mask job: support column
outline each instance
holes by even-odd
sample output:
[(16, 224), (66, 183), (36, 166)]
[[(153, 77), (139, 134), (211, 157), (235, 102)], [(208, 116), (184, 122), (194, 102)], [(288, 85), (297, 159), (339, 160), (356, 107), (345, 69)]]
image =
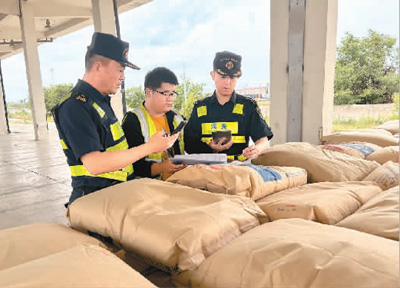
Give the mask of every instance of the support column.
[(271, 90), (270, 123), (275, 136), (270, 143), (274, 145), (294, 141), (303, 141), (318, 145), (321, 135), (331, 133), (333, 102), (333, 89), (336, 43), (337, 7), (337, 0), (271, 0), (271, 32), (270, 83)]
[(21, 12), (20, 19), (21, 33), (23, 44), (29, 91), (29, 96), (33, 120), (35, 140), (46, 139), (49, 132), (46, 117), (46, 112), (40, 67), (39, 57), (37, 45), (34, 16), (33, 10), (29, 2), (21, 1)]
[(279, 144), (287, 142), (287, 131), (288, 113), (287, 109), (288, 101), (288, 90), (289, 80), (288, 76), (289, 46), (288, 36), (289, 30), (289, 0), (271, 0), (270, 19), (270, 103), (270, 123), (274, 136), (271, 140), (271, 145)]
[[(112, 34), (116, 36), (114, 13), (113, 0), (92, 0), (93, 17), (94, 27), (95, 32), (100, 32), (105, 33)], [(119, 120), (122, 121), (123, 116), (122, 97), (121, 92), (119, 89), (116, 94), (112, 96), (111, 100), (111, 104), (116, 115)]]
[[(0, 85), (0, 134), (7, 134), (8, 132), (7, 121), (6, 116), (6, 112), (4, 103), (5, 103), (4, 95), (2, 87), (2, 85)], [(0, 69), (0, 84), (3, 82), (1, 70), (1, 66)]]
[(317, 145), (323, 134), (330, 134), (332, 129), (332, 120), (334, 97), (334, 82), (336, 55), (337, 22), (338, 0), (307, 0), (306, 17), (306, 28), (304, 50), (304, 70), (303, 101), (303, 140)]

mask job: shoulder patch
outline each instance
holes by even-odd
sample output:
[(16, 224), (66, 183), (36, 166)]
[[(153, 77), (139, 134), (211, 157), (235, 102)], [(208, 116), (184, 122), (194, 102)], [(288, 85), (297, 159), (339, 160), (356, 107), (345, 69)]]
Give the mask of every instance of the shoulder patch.
[(80, 94), (81, 95), (76, 96), (76, 99), (82, 101), (82, 102), (86, 102), (87, 101), (84, 95)]

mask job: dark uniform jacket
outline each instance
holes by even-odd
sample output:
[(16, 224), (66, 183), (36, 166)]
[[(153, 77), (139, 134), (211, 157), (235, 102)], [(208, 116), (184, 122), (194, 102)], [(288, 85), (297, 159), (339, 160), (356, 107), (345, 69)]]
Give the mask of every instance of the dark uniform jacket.
[(104, 96), (92, 86), (83, 80), (79, 80), (75, 87), (72, 90), (60, 103), (53, 108), (53, 114), (56, 125), (64, 152), (67, 158), (67, 162), (71, 171), (73, 191), (70, 198), (69, 203), (82, 196), (95, 191), (127, 180), (127, 177), (133, 173), (133, 167), (130, 165), (120, 170), (95, 176), (89, 173), (82, 163), (80, 159), (83, 155), (96, 151), (110, 151), (127, 149), (128, 145), (122, 129), (110, 105), (110, 96)]
[[(135, 147), (141, 145), (145, 143), (144, 133), (142, 130), (141, 124), (136, 114), (131, 111), (126, 113), (122, 122), (122, 127), (124, 131), (129, 147)], [(148, 157), (145, 157), (133, 163), (135, 176), (148, 177), (157, 177), (157, 175), (153, 176), (151, 174), (151, 165), (157, 161), (149, 159), (145, 159)], [(172, 132), (179, 122), (180, 121), (174, 121), (174, 118), (178, 118), (183, 120), (182, 116), (178, 114), (174, 111), (170, 110), (166, 114), (169, 130)], [(173, 154), (178, 155), (184, 154), (183, 139), (179, 139), (183, 136), (180, 135), (178, 139), (173, 146)]]
[(248, 146), (250, 136), (254, 142), (264, 137), (272, 138), (273, 134), (265, 120), (263, 118), (260, 109), (255, 100), (235, 93), (233, 92), (231, 99), (222, 106), (218, 101), (215, 93), (211, 96), (196, 102), (189, 120), (185, 128), (184, 138), (185, 142), (185, 150), (189, 153), (212, 153), (213, 151), (208, 144), (212, 136), (212, 131), (223, 130), (231, 130), (233, 144), (230, 149), (220, 152), (232, 156), (233, 159), (245, 160), (242, 151)]

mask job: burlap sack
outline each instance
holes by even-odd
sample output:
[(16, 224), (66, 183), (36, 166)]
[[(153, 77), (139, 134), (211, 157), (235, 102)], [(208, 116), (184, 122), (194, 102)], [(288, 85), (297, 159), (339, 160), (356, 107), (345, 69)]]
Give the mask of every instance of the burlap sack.
[(382, 191), (380, 187), (373, 182), (367, 182), (355, 181), (353, 182), (324, 182), (309, 184), (275, 193), (264, 198), (256, 202), (259, 206), (269, 217), (271, 221), (288, 218), (300, 218), (314, 221), (326, 224), (334, 224), (355, 212), (359, 208), (370, 199)]
[(370, 155), (374, 153), (383, 149), (383, 148), (377, 145), (369, 143), (363, 142), (351, 142), (353, 143), (341, 144), (331, 144), (321, 145), (322, 150), (323, 149), (330, 150), (339, 152), (352, 156), (363, 159), (365, 159)]
[(382, 147), (390, 146), (394, 146), (399, 144), (399, 139), (395, 137), (389, 132), (385, 130), (381, 129), (354, 129), (350, 130), (345, 130), (341, 131), (328, 135), (324, 135), (321, 139), (321, 144), (339, 144), (353, 142), (355, 141), (360, 142), (365, 142), (375, 144)]
[(399, 241), (399, 186), (395, 186), (387, 190), (372, 198), (353, 214), (336, 224), (338, 226), (356, 230), (379, 236)]
[(374, 128), (378, 129), (382, 129), (388, 131), (392, 134), (398, 134), (399, 132), (399, 120), (391, 120), (375, 127)]
[(398, 163), (395, 163), (391, 161), (389, 161), (377, 168), (366, 177), (365, 176), (364, 181), (372, 181), (380, 185), (383, 190), (386, 190), (392, 187), (399, 185), (399, 167)]
[(325, 150), (319, 146), (304, 142), (291, 142), (288, 143), (276, 145), (268, 149), (268, 151), (252, 161), (253, 164), (268, 166), (280, 166), (299, 167), (307, 170), (308, 183), (323, 182), (360, 181), (380, 165), (374, 162), (361, 159), (335, 151)]
[(88, 245), (82, 245), (54, 254), (0, 271), (0, 287), (157, 287), (136, 271), (132, 269), (111, 252), (98, 246)]
[(393, 161), (394, 162), (399, 163), (399, 146), (388, 146), (376, 151), (368, 156), (367, 157), (366, 159), (372, 161), (376, 161), (381, 164), (383, 164), (389, 161)]
[(83, 244), (91, 244), (105, 247), (101, 242), (94, 238), (72, 229), (64, 225), (55, 223), (35, 223), (27, 225), (0, 230), (0, 270), (1, 270), (52, 254)]
[(67, 216), (72, 227), (81, 230), (88, 230), (111, 238), (126, 250), (136, 253), (138, 258), (167, 272), (173, 273), (179, 270), (195, 269), (206, 258), (235, 238), (250, 229), (259, 225), (258, 217), (265, 218), (267, 217), (253, 201), (247, 198), (238, 196), (215, 194), (193, 188), (152, 179), (142, 178), (113, 186), (82, 197), (72, 203), (69, 207)]
[(307, 183), (307, 174), (304, 169), (296, 167), (284, 167), (262, 166), (243, 163), (239, 164), (194, 165), (186, 168), (173, 174), (167, 181), (205, 190), (212, 192), (219, 193), (245, 196), (256, 200), (274, 192), (303, 185)]
[(195, 271), (188, 271), (174, 277), (175, 285), (182, 287), (329, 287), (398, 287), (399, 279), (399, 253), (398, 242), (345, 228), (321, 224), (301, 219), (284, 219), (264, 224), (240, 236), (206, 260)]

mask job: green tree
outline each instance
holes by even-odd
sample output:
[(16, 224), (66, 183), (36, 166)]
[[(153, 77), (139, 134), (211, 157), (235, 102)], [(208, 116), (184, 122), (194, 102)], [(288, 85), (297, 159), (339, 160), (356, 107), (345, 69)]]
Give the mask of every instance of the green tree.
[(132, 108), (136, 108), (138, 107), (142, 104), (145, 99), (145, 94), (144, 90), (141, 86), (137, 86), (126, 90), (126, 102), (128, 107)]
[(335, 92), (334, 101), (336, 105), (351, 104), (363, 104), (392, 103), (395, 92), (399, 90), (398, 71), (399, 55), (398, 50), (395, 46), (396, 42), (395, 38), (369, 30), (367, 36), (363, 38), (357, 38), (348, 32), (337, 49), (337, 55), (334, 86)]
[[(190, 82), (192, 81), (184, 76), (182, 78), (181, 84), (177, 86), (175, 90), (178, 94), (175, 99), (173, 107), (175, 111), (179, 111), (185, 118), (189, 118), (193, 108), (195, 102), (206, 97), (210, 95), (210, 93), (205, 93), (203, 90), (205, 83), (199, 83), (201, 84)], [(185, 99), (185, 92), (186, 94), (186, 102)]]
[(64, 98), (73, 87), (73, 84), (58, 84), (56, 85), (52, 85), (49, 87), (44, 87), (44, 89), (45, 105), (47, 114), (51, 114), (51, 109), (57, 104), (58, 104), (61, 99)]

